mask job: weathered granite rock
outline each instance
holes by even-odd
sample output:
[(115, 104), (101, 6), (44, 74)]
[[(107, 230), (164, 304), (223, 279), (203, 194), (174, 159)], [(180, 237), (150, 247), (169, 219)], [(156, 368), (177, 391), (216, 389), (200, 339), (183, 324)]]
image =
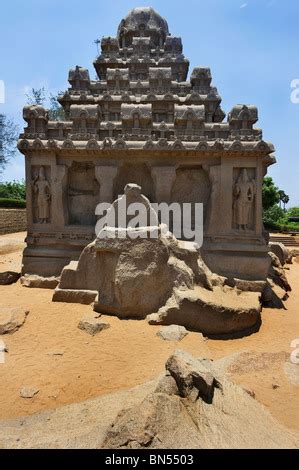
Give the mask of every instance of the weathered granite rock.
[(78, 328), (85, 331), (90, 335), (94, 335), (102, 331), (102, 330), (110, 328), (110, 324), (106, 322), (101, 320), (100, 318), (90, 315), (91, 316), (86, 316), (82, 318), (78, 325)]
[(53, 276), (51, 277), (44, 277), (36, 275), (31, 275), (27, 274), (21, 277), (21, 282), (22, 286), (30, 288), (38, 288), (51, 289), (55, 289), (57, 286), (59, 282), (59, 278)]
[(269, 242), (269, 250), (270, 252), (275, 254), (279, 259), (281, 266), (283, 266), (286, 264), (290, 257), (290, 253), (288, 249), (284, 244), (277, 242)]
[(87, 290), (65, 289), (61, 289), (57, 287), (54, 291), (52, 299), (53, 302), (77, 303), (79, 303), (84, 305), (88, 305), (92, 304), (95, 300), (97, 296), (97, 291)]
[[(252, 398), (249, 393), (233, 383), (225, 376), (221, 374), (221, 380), (217, 379), (212, 402), (207, 404), (199, 395), (195, 401), (178, 396), (174, 387), (158, 386), (154, 392), (150, 392), (142, 402), (121, 411), (108, 429), (100, 447), (106, 449), (130, 449), (134, 448), (175, 449), (215, 449), (232, 448), (236, 449), (245, 448), (298, 448), (298, 437), (279, 424), (260, 403)], [(206, 381), (207, 377), (216, 375), (211, 368), (203, 370), (202, 361), (196, 359), (184, 352), (180, 352), (168, 360), (182, 386), (181, 391), (189, 393), (189, 384), (198, 386), (199, 376), (202, 380), (200, 384), (210, 383), (211, 379)]]
[(171, 326), (164, 327), (159, 330), (156, 335), (160, 337), (164, 340), (171, 341), (181, 341), (188, 333), (188, 332), (185, 327), (184, 327), (177, 325), (169, 325)]
[(36, 395), (39, 393), (39, 389), (28, 387), (25, 386), (20, 389), (20, 396), (23, 398), (27, 399), (31, 399)]
[(180, 291), (175, 290), (173, 295), (161, 309), (156, 313), (147, 316), (147, 319), (150, 324), (157, 324), (166, 325), (175, 324), (184, 326), (190, 330), (202, 332), (205, 335), (218, 335), (233, 334), (239, 332), (244, 332), (259, 327), (261, 307), (259, 298), (261, 294), (254, 292), (244, 292), (228, 287), (224, 289), (220, 287), (215, 287), (212, 292), (196, 285), (193, 290)]
[[(94, 310), (102, 313), (113, 314), (122, 318), (131, 317), (145, 318), (147, 314), (151, 313), (165, 304), (175, 286), (183, 289), (192, 288), (195, 282), (200, 282), (210, 287), (208, 279), (208, 267), (204, 272), (204, 264), (199, 262), (199, 251), (195, 248), (193, 243), (182, 243), (176, 240), (169, 232), (164, 235), (160, 227), (146, 227), (144, 232), (158, 231), (157, 238), (141, 238), (142, 230), (136, 231), (138, 238), (131, 238), (133, 230), (128, 230), (130, 236), (122, 238), (117, 228), (106, 228), (99, 234), (98, 238), (84, 249), (78, 263), (74, 262), (64, 268), (61, 275), (61, 280), (58, 287), (54, 292), (53, 301), (80, 302), (86, 297), (86, 303), (92, 303), (95, 299)], [(94, 299), (94, 292), (98, 292), (98, 298)], [(158, 281), (163, 278), (163, 282)]]
[(16, 283), (19, 279), (21, 275), (20, 273), (9, 271), (5, 272), (0, 273), (0, 285), (10, 285)]
[(8, 308), (0, 307), (0, 335), (13, 333), (19, 329), (24, 323), (29, 312), (28, 311), (24, 311), (18, 308)]
[(292, 289), (287, 279), (284, 268), (281, 264), (279, 259), (274, 253), (270, 252), (269, 254), (271, 258), (271, 265), (269, 271), (269, 276), (272, 281), (287, 292), (290, 292)]
[(179, 395), (179, 390), (176, 383), (175, 379), (168, 373), (164, 374), (159, 381), (155, 390), (155, 393), (165, 393), (169, 395)]
[(176, 350), (166, 363), (166, 369), (171, 375), (175, 379), (179, 392), (182, 397), (188, 397), (195, 401), (200, 397), (208, 403), (211, 403), (213, 398), (214, 388), (217, 384), (217, 382), (211, 372), (199, 361), (183, 350)]

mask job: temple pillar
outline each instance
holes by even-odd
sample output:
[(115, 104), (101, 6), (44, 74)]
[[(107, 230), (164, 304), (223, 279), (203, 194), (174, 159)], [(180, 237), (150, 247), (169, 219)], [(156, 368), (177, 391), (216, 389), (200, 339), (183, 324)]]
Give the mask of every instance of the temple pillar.
[(152, 177), (154, 181), (155, 193), (155, 201), (159, 203), (163, 202), (170, 203), (171, 199), (171, 192), (174, 182), (176, 178), (176, 170), (175, 166), (165, 166), (161, 167), (152, 167), (151, 170)]
[(95, 176), (100, 185), (100, 202), (111, 203), (113, 202), (113, 183), (116, 176), (118, 172), (118, 168), (114, 166), (95, 166)]
[(32, 178), (31, 161), (29, 156), (26, 156), (25, 159), (26, 182), (26, 205), (27, 225), (28, 229), (32, 228), (33, 224), (33, 197)]

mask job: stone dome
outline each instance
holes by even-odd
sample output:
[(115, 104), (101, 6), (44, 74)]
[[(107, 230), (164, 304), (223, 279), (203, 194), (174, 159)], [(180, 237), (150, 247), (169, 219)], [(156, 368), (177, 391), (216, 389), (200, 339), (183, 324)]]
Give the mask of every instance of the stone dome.
[(138, 7), (131, 10), (125, 18), (121, 22), (118, 28), (118, 38), (121, 43), (122, 37), (129, 38), (129, 44), (132, 37), (151, 37), (154, 42), (161, 40), (164, 44), (166, 38), (169, 34), (168, 24), (166, 20), (162, 17), (151, 7)]

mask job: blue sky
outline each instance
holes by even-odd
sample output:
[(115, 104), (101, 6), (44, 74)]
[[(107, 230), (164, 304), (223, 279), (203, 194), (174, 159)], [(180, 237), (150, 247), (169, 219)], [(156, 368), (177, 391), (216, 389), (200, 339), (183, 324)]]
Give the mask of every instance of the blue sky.
[[(223, 98), (222, 106), (227, 113), (235, 103), (256, 104), (259, 110), (259, 126), (264, 130), (264, 139), (273, 142), (276, 148), (277, 164), (271, 168), (269, 173), (280, 187), (291, 196), (290, 206), (299, 205), (299, 105), (291, 102), (291, 81), (299, 78), (299, 30), (298, 26), (299, 12), (299, 0), (152, 0), (149, 4), (168, 20), (170, 32), (183, 38), (184, 52), (190, 61), (190, 70), (197, 65), (211, 66), (214, 83)], [(53, 92), (67, 89), (68, 69), (78, 64), (89, 68), (92, 79), (96, 76), (92, 64), (97, 53), (94, 40), (107, 35), (115, 35), (120, 20), (132, 7), (141, 6), (142, 2), (127, 0), (11, 0), (1, 4), (0, 54), (0, 80), (5, 80), (6, 92), (6, 104), (0, 104), (0, 111), (7, 113), (23, 128), (22, 113), (26, 90), (43, 86)], [(2, 180), (21, 179), (24, 175), (24, 163), (22, 155), (18, 155), (2, 176)]]

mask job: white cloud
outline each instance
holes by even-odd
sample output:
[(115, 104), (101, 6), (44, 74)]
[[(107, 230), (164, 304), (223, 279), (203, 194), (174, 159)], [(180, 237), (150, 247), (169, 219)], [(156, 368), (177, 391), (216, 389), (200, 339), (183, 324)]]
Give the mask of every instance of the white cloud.
[(248, 3), (243, 3), (240, 7), (240, 9), (246, 8), (248, 5)]

